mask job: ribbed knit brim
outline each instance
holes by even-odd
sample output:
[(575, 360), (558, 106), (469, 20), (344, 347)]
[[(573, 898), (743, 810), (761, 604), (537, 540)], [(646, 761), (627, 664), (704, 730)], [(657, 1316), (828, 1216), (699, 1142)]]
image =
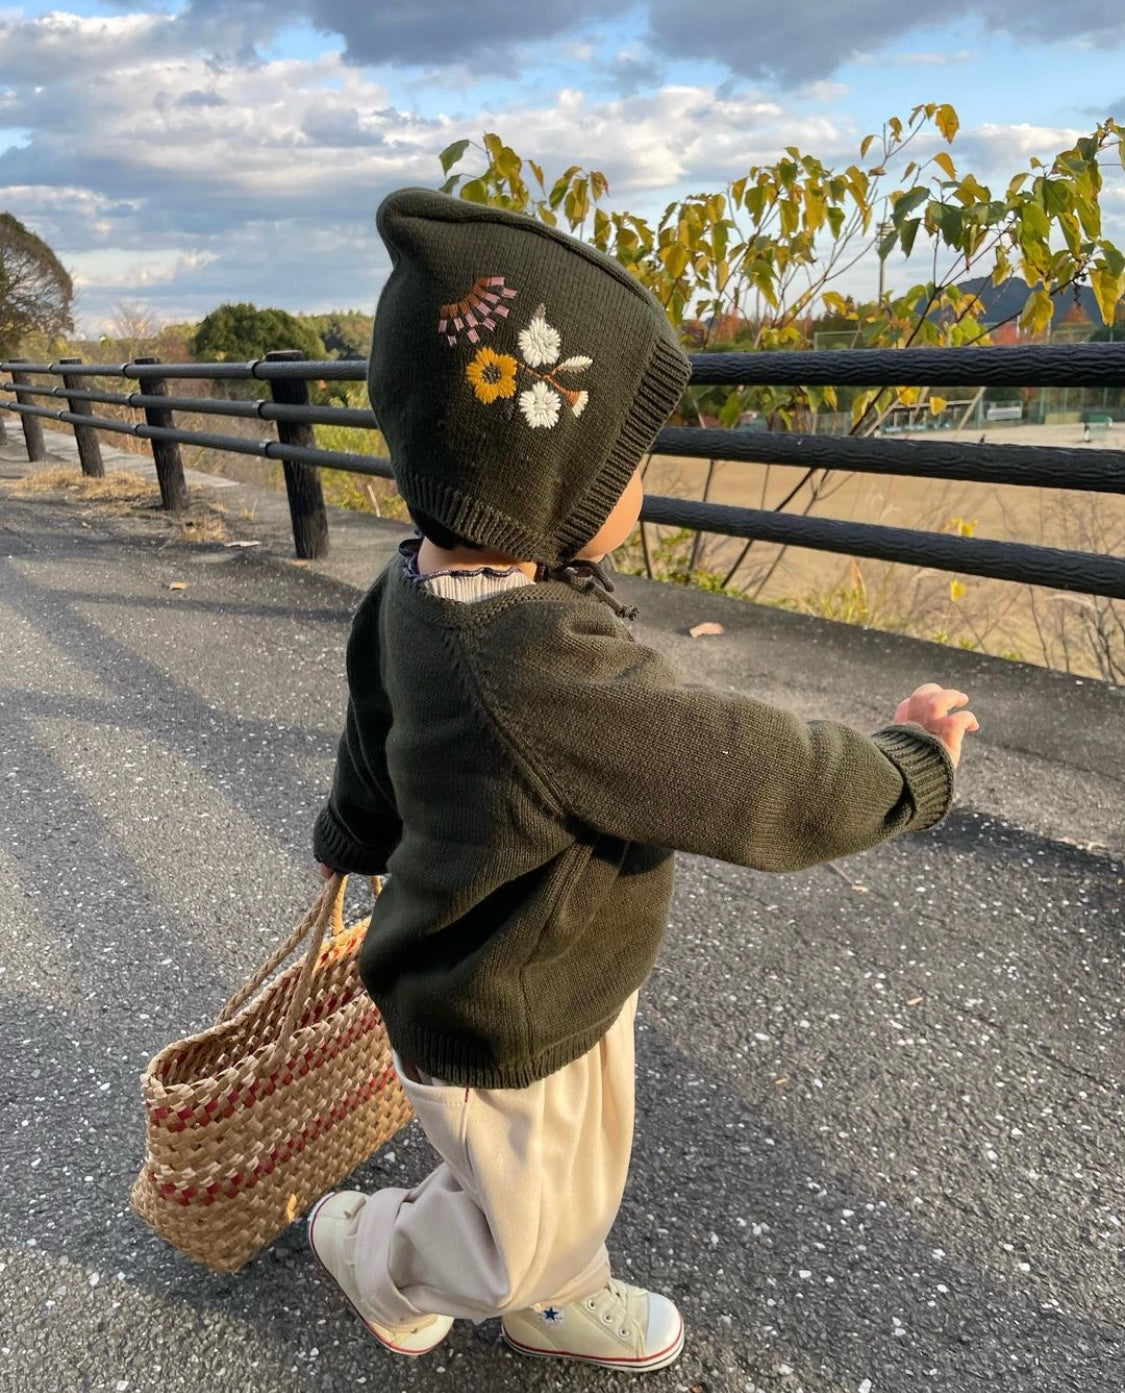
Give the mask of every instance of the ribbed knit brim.
[(384, 201), (377, 221), (394, 266), (378, 305), (368, 378), (371, 401), (389, 448), (399, 489), (409, 506), (467, 540), (518, 559), (554, 565), (573, 556), (599, 531), (685, 387), (691, 368), (660, 305), (619, 262), (530, 218), (422, 190), (403, 190)]

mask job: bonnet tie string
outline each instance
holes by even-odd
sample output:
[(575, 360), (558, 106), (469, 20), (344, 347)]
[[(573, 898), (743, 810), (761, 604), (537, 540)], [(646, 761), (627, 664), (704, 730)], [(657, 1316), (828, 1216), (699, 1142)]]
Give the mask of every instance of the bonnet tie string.
[(609, 606), (618, 618), (628, 621), (635, 620), (638, 612), (636, 606), (626, 606), (613, 597), (615, 588), (602, 563), (590, 560), (575, 560), (555, 567), (540, 566), (540, 579), (559, 581), (570, 586), (580, 593), (590, 595)]

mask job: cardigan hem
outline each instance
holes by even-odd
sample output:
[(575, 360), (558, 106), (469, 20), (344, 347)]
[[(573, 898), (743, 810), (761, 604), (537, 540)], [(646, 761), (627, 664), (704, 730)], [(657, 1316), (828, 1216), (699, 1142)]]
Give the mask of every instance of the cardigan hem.
[[(591, 1050), (605, 1035), (619, 1015), (631, 991), (609, 1016), (592, 1027), (558, 1042), (533, 1056), (499, 1063), (485, 1058), (466, 1043), (422, 1029), (398, 1029), (392, 1015), (383, 1012), (388, 1035), (398, 1056), (432, 1076), (452, 1085), (466, 1088), (509, 1089), (525, 1088), (561, 1069)], [(384, 1003), (376, 999), (376, 1004), (383, 1010)]]

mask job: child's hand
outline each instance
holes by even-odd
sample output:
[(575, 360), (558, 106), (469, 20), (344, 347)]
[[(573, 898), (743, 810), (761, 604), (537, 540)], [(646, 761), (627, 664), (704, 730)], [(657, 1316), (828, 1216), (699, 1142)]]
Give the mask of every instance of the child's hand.
[(970, 698), (960, 691), (942, 688), (937, 683), (929, 683), (917, 688), (912, 695), (898, 706), (895, 716), (895, 723), (912, 723), (920, 725), (944, 743), (955, 767), (959, 764), (964, 734), (979, 731), (980, 727), (976, 717), (969, 711), (953, 712), (953, 708), (966, 705)]

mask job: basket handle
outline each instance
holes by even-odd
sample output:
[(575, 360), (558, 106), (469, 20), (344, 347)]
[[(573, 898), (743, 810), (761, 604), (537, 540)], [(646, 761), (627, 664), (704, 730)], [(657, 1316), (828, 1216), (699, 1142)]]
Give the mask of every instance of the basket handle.
[(317, 959), (327, 926), (331, 921), (333, 936), (343, 933), (343, 905), (347, 876), (337, 872), (326, 884), (293, 932), (270, 956), (257, 971), (226, 1003), (216, 1019), (216, 1025), (226, 1021), (268, 980), (284, 960), (307, 939), (308, 943), (303, 972), (295, 987), (282, 1038), (288, 1038), (297, 1014), (307, 995), (313, 967)]

